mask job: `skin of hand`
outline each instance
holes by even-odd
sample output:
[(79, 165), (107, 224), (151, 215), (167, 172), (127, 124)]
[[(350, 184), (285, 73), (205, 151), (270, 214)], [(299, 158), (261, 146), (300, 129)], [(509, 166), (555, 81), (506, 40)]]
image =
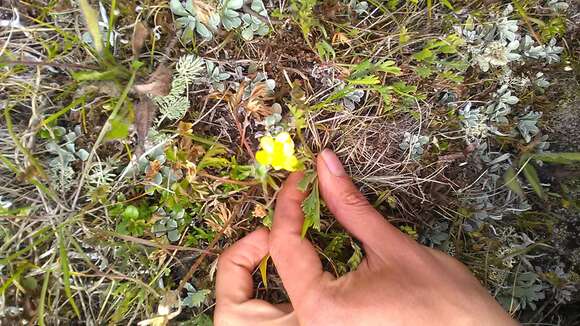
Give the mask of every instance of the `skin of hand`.
[[(375, 210), (353, 184), (336, 155), (331, 150), (325, 150), (318, 156), (317, 165), (320, 192), (327, 206), (342, 226), (362, 243), (366, 255), (356, 270), (338, 278), (323, 270), (318, 254), (312, 244), (300, 235), (304, 219), (301, 204), (307, 194), (298, 190), (297, 185), (302, 177), (301, 173), (290, 174), (278, 196), (272, 229), (269, 235), (265, 230), (256, 231), (234, 245), (221, 256), (218, 266), (215, 325), (226, 325), (330, 325), (518, 325), (486, 291), (464, 265), (446, 254), (420, 245), (394, 227)], [(271, 305), (263, 301), (251, 299), (252, 291), (251, 272), (267, 252), (268, 240), (270, 253), (293, 307)]]
[(269, 232), (265, 229), (260, 229), (251, 233), (237, 242), (221, 254), (218, 261), (216, 284), (216, 306), (214, 312), (214, 326), (230, 326), (251, 325), (264, 326), (268, 325), (277, 326), (290, 326), (299, 325), (296, 317), (290, 304), (273, 305), (263, 300), (253, 299), (253, 290), (252, 273), (263, 258), (268, 254), (269, 246)]

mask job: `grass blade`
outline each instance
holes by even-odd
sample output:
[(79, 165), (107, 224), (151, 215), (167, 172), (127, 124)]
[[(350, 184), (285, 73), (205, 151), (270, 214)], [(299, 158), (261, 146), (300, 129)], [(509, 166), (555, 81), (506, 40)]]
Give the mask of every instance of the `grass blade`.
[(521, 197), (524, 197), (524, 193), (516, 174), (514, 169), (511, 166), (506, 172), (504, 175), (504, 182), (507, 187), (513, 192), (517, 194)]
[(91, 7), (87, 0), (80, 0), (80, 8), (86, 23), (88, 29), (93, 41), (93, 44), (97, 52), (100, 54), (103, 52), (103, 43), (101, 34), (99, 28), (98, 24), (99, 18), (97, 11)]
[(68, 300), (71, 306), (78, 318), (80, 318), (80, 312), (74, 301), (71, 290), (70, 283), (71, 274), (70, 271), (67, 251), (65, 246), (63, 233), (60, 229), (58, 233), (59, 257), (61, 269), (63, 276), (62, 281), (63, 279), (64, 290)]
[(541, 185), (540, 182), (536, 169), (531, 164), (527, 163), (528, 164), (525, 164), (523, 168), (523, 172), (528, 182), (534, 191), (541, 199), (545, 199), (545, 194)]

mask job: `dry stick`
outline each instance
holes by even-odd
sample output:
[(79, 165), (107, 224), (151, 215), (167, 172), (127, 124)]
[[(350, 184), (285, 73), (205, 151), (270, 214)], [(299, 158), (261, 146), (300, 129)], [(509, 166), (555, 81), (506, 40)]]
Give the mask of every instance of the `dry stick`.
[(196, 260), (185, 276), (182, 279), (176, 291), (179, 293), (182, 291), (185, 285), (191, 279), (198, 268), (207, 256), (209, 251), (213, 250), (213, 248), (221, 238), (226, 230), (241, 211), (241, 207), (246, 201), (250, 194), (245, 194), (232, 211), (238, 212), (236, 214), (232, 214), (228, 219), (220, 231), (217, 235), (208, 246), (208, 251), (201, 254)]
[(261, 184), (260, 182), (256, 181), (249, 181), (237, 180), (229, 179), (212, 175), (202, 171), (197, 173), (199, 176), (204, 177), (215, 180), (220, 181), (224, 183), (239, 185), (244, 186), (252, 186)]
[(208, 254), (216, 255), (217, 253), (210, 250), (205, 250), (201, 249), (182, 246), (174, 245), (166, 245), (158, 244), (152, 241), (140, 238), (115, 233), (115, 232), (104, 231), (104, 233), (110, 236), (118, 238), (123, 240), (140, 244), (151, 247), (154, 247), (166, 251), (172, 250), (181, 251), (191, 251), (203, 253)]
[[(239, 133), (240, 137), (240, 147), (246, 150), (250, 158), (254, 157), (253, 156), (253, 153), (250, 147), (247, 143), (245, 139), (245, 127), (242, 126), (234, 109), (232, 109), (234, 108), (230, 109), (231, 114)], [(244, 86), (239, 86), (242, 87)]]
[(75, 64), (50, 62), (44, 62), (17, 60), (11, 60), (7, 61), (0, 61), (0, 64), (13, 65), (18, 65), (41, 66), (50, 66), (62, 68), (88, 69), (93, 70), (98, 70), (98, 67), (87, 66), (79, 64)]

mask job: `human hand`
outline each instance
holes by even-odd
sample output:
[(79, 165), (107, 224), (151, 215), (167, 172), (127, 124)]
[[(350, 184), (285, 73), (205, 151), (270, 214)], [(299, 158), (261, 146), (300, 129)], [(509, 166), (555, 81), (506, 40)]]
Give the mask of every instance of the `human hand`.
[(263, 300), (253, 299), (253, 284), (251, 274), (259, 263), (268, 253), (269, 232), (263, 228), (251, 233), (237, 242), (220, 255), (218, 262), (216, 285), (216, 305), (214, 313), (214, 325), (219, 326), (263, 325), (274, 326), (292, 326), (299, 324), (290, 304), (273, 305)]
[(420, 245), (391, 225), (368, 202), (352, 183), (335, 154), (329, 150), (324, 150), (318, 157), (317, 164), (320, 192), (330, 210), (345, 229), (362, 242), (366, 256), (362, 261), (357, 270), (337, 279), (329, 273), (323, 271), (321, 262), (312, 244), (300, 235), (304, 219), (301, 204), (306, 195), (298, 190), (297, 185), (303, 175), (296, 173), (289, 176), (278, 196), (272, 230), (270, 236), (270, 254), (284, 285), (294, 309), (294, 314), (301, 326), (316, 325), (510, 325), (517, 325), (487, 292), (465, 266), (446, 254)]

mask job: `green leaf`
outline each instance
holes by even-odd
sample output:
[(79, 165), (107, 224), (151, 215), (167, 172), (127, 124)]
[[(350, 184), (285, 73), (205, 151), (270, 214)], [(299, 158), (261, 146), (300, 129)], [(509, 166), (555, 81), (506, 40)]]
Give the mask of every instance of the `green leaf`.
[(455, 11), (455, 10), (450, 1), (448, 0), (440, 0), (440, 1), (444, 6), (453, 11)]
[(117, 117), (111, 120), (111, 127), (110, 129), (105, 136), (105, 140), (108, 140), (123, 139), (127, 137), (129, 133), (129, 129), (130, 125), (122, 119)]
[(378, 77), (374, 75), (369, 75), (371, 76), (367, 76), (360, 78), (352, 80), (348, 80), (348, 83), (351, 85), (373, 85), (380, 84), (380, 81)]
[(188, 292), (186, 298), (183, 299), (182, 304), (185, 306), (192, 308), (201, 306), (206, 299), (207, 297), (211, 292), (212, 291), (205, 289), (204, 289), (194, 292)]
[(504, 178), (504, 184), (513, 192), (517, 194), (521, 197), (524, 197), (524, 193), (522, 189), (514, 169), (510, 166), (504, 175), (503, 180)]
[(430, 50), (426, 48), (425, 48), (420, 51), (420, 52), (413, 54), (413, 56), (412, 57), (418, 61), (422, 62), (423, 61), (427, 61), (432, 59), (435, 57), (434, 53)]
[(311, 192), (307, 197), (302, 203), (302, 209), (304, 213), (305, 217), (301, 233), (301, 236), (304, 237), (307, 230), (311, 227), (317, 230), (320, 230), (320, 202), (318, 184), (319, 183), (315, 182), (312, 188)]
[(564, 153), (543, 153), (534, 155), (534, 159), (536, 159), (545, 162), (559, 164), (566, 164), (564, 165), (574, 164), (580, 161), (580, 152), (568, 152)]
[(98, 24), (99, 18), (97, 11), (91, 7), (87, 0), (80, 0), (80, 8), (88, 28), (90, 34), (92, 38), (94, 47), (99, 54), (103, 52), (103, 43)]
[(387, 73), (390, 73), (396, 75), (400, 75), (401, 71), (401, 70), (399, 67), (395, 66), (395, 62), (393, 61), (386, 61), (378, 65), (377, 70)]
[(355, 243), (351, 241), (351, 245), (354, 251), (352, 255), (347, 262), (348, 265), (350, 269), (350, 271), (353, 271), (357, 269), (361, 262), (363, 257), (361, 248)]
[(415, 71), (419, 77), (424, 78), (426, 78), (433, 74), (433, 69), (429, 68), (431, 67), (423, 66), (419, 66), (415, 68)]
[(529, 162), (523, 166), (523, 172), (528, 182), (532, 188), (541, 199), (545, 199), (545, 194), (541, 185), (540, 182), (536, 169)]
[(75, 303), (71, 290), (70, 281), (71, 276), (68, 258), (68, 253), (65, 246), (63, 233), (59, 229), (58, 236), (59, 254), (61, 270), (63, 275), (62, 280), (66, 297), (76, 315), (80, 318), (80, 311)]
[(460, 84), (464, 81), (464, 77), (458, 74), (451, 71), (445, 71), (441, 73), (440, 72), (440, 76), (445, 79), (452, 81), (458, 84)]
[(299, 181), (298, 185), (298, 189), (302, 192), (306, 192), (308, 188), (308, 186), (314, 182), (317, 176), (317, 175), (316, 171), (312, 170), (308, 170), (304, 172), (304, 177)]
[(399, 33), (399, 41), (400, 45), (403, 45), (408, 43), (410, 39), (410, 36), (406, 27), (404, 27), (404, 26), (400, 28)]
[(71, 72), (73, 79), (77, 81), (96, 81), (113, 80), (118, 76), (117, 71), (112, 69), (112, 70), (103, 71), (99, 71), (89, 70), (85, 71)]
[(198, 172), (208, 167), (212, 168), (221, 169), (230, 166), (231, 162), (225, 158), (219, 156), (226, 154), (227, 152), (226, 148), (220, 145), (216, 144), (209, 148), (201, 160), (198, 164)]
[(322, 40), (318, 42), (317, 41), (316, 46), (317, 52), (319, 56), (323, 61), (327, 61), (334, 60), (336, 56), (335, 50), (333, 48), (329, 43), (324, 40)]
[(139, 218), (139, 212), (138, 208), (132, 205), (130, 205), (126, 207), (122, 215), (123, 215), (124, 218), (130, 220), (134, 220)]
[(411, 94), (414, 94), (417, 90), (417, 86), (411, 85), (407, 85), (406, 83), (402, 82), (396, 82), (392, 84), (393, 90), (400, 95), (404, 95), (411, 96)]

